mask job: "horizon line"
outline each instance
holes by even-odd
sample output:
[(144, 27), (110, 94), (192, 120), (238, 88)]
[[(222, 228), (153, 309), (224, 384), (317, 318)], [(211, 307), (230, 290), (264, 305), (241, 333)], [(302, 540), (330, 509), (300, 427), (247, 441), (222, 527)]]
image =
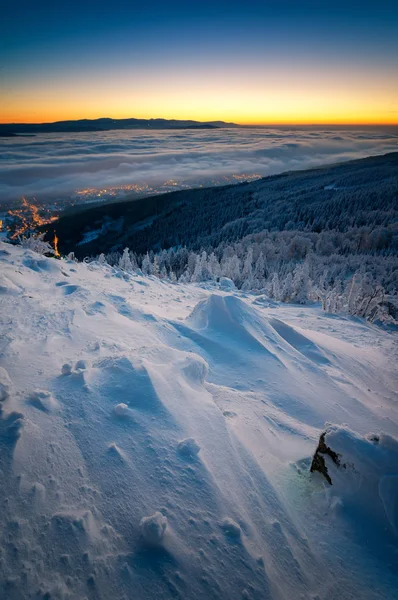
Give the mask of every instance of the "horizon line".
[(25, 120), (17, 121), (1, 121), (0, 126), (25, 125), (41, 125), (54, 124), (62, 122), (89, 121), (95, 121), (105, 119), (117, 121), (130, 119), (150, 121), (153, 120), (176, 121), (190, 121), (203, 124), (218, 122), (242, 127), (268, 127), (305, 126), (310, 127), (323, 126), (374, 127), (387, 126), (394, 127), (398, 127), (398, 121), (368, 121), (364, 122), (346, 121), (284, 121), (280, 122), (276, 121), (264, 122), (247, 122), (225, 121), (220, 118), (202, 120), (191, 118), (179, 118), (173, 117), (169, 118), (163, 117), (118, 117), (103, 116), (97, 117), (61, 118), (54, 121), (29, 121)]

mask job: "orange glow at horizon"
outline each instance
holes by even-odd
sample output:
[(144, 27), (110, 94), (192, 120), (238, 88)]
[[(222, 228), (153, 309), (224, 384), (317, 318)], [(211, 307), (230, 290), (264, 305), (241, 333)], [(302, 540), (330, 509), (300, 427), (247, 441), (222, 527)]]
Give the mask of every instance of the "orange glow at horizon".
[(61, 106), (58, 110), (53, 107), (46, 109), (41, 107), (36, 110), (27, 111), (21, 108), (19, 112), (4, 111), (0, 112), (0, 123), (5, 124), (29, 123), (36, 124), (71, 120), (109, 118), (116, 119), (126, 119), (130, 118), (145, 119), (168, 119), (205, 121), (220, 121), (231, 122), (244, 126), (277, 126), (343, 125), (388, 125), (393, 126), (398, 124), (398, 111), (393, 111), (389, 114), (382, 111), (371, 111), (361, 110), (344, 113), (310, 110), (303, 112), (298, 111), (257, 113), (253, 115), (244, 112), (216, 111), (207, 112), (168, 110), (152, 112), (143, 112), (135, 110), (127, 111), (112, 110), (107, 108), (88, 111), (77, 106), (71, 110), (70, 106), (64, 111)]
[(197, 72), (193, 75), (184, 71), (167, 74), (143, 74), (135, 79), (125, 73), (115, 72), (111, 76), (72, 74), (53, 79), (33, 80), (16, 82), (3, 91), (0, 118), (0, 123), (38, 123), (87, 118), (92, 119), (103, 117), (120, 118), (157, 118), (206, 121), (221, 120), (246, 125), (306, 125), (315, 124), (346, 125), (353, 124), (376, 125), (394, 125), (398, 123), (398, 78), (392, 78), (390, 72), (381, 70), (368, 72), (347, 70), (325, 71), (314, 69), (281, 71), (274, 68), (259, 75), (249, 68), (245, 71), (240, 68), (237, 72), (229, 71)]
[(292, 126), (329, 125), (333, 126), (356, 125), (361, 126), (380, 125), (393, 126), (398, 125), (398, 113), (394, 110), (392, 115), (381, 112), (374, 113), (363, 111), (357, 111), (346, 114), (338, 114), (323, 112), (317, 112), (302, 114), (293, 112), (285, 114), (273, 113), (252, 116), (245, 114), (227, 114), (220, 112), (203, 113), (191, 112), (180, 114), (177, 110), (152, 113), (143, 113), (133, 110), (128, 112), (124, 111), (100, 110), (95, 110), (88, 112), (77, 107), (73, 110), (47, 110), (28, 111), (22, 110), (17, 113), (0, 113), (0, 124), (14, 124), (27, 123), (38, 124), (62, 121), (88, 119), (92, 120), (101, 118), (124, 119), (134, 118), (141, 119), (163, 119), (192, 120), (204, 122), (209, 121), (218, 121), (231, 122), (244, 126)]

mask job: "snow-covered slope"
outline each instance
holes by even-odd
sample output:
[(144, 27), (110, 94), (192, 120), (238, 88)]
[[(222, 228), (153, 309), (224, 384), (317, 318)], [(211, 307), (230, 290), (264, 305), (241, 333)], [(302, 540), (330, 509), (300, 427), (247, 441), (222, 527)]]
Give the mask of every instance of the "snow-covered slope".
[[(127, 275), (107, 267), (44, 258), (17, 247), (0, 244), (1, 355), (0, 386), (0, 597), (10, 599), (32, 598), (117, 599), (175, 598), (188, 599), (393, 598), (398, 591), (397, 446), (398, 425), (397, 337), (361, 321), (324, 315), (317, 307), (282, 306), (267, 299), (212, 287), (204, 288)], [(331, 464), (332, 487), (317, 473), (310, 474), (311, 459), (326, 422), (332, 423), (326, 438), (342, 454), (341, 467)]]

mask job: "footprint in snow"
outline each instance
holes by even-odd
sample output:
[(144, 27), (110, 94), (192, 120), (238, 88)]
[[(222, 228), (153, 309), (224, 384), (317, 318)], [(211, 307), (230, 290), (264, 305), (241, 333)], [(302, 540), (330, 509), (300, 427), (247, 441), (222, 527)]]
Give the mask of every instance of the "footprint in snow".
[(224, 412), (223, 410), (223, 415), (228, 418), (232, 418), (237, 417), (237, 414), (233, 411), (229, 410), (225, 410)]

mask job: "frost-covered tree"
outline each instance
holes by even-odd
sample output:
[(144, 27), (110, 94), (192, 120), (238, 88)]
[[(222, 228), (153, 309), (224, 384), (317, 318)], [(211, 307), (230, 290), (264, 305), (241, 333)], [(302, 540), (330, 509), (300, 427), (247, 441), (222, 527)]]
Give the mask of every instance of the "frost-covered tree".
[(220, 264), (217, 257), (214, 252), (212, 252), (209, 257), (208, 263), (208, 267), (211, 279), (216, 280), (218, 280), (221, 276), (221, 269)]
[(284, 302), (290, 302), (293, 294), (293, 277), (291, 272), (288, 272), (284, 280), (283, 281), (281, 289), (281, 300)]
[(148, 275), (152, 273), (152, 266), (150, 258), (148, 252), (147, 252), (142, 261), (141, 270), (142, 268), (143, 273)]
[(122, 270), (127, 272), (130, 273), (133, 271), (133, 266), (131, 261), (129, 248), (126, 247), (123, 252), (121, 257), (119, 261), (118, 267)]
[(268, 287), (268, 291), (271, 298), (275, 298), (274, 299), (279, 301), (281, 298), (281, 289), (280, 284), (279, 277), (277, 272), (275, 272), (272, 277), (270, 281), (270, 283)]
[(254, 272), (254, 279), (256, 286), (256, 287), (260, 289), (264, 285), (266, 272), (265, 265), (265, 261), (264, 256), (262, 251), (260, 251), (260, 253), (256, 262)]
[(227, 277), (233, 281), (236, 285), (240, 285), (241, 276), (240, 265), (240, 261), (237, 255), (233, 253), (233, 255), (227, 258), (223, 259), (221, 267), (222, 276)]
[(249, 290), (253, 289), (254, 285), (254, 280), (252, 267), (253, 257), (253, 250), (251, 246), (250, 246), (246, 254), (243, 265), (242, 272), (242, 289)]
[(312, 287), (312, 283), (309, 274), (309, 266), (307, 260), (304, 263), (298, 264), (294, 270), (293, 276), (292, 287), (292, 300), (300, 304), (306, 304), (310, 299), (310, 295)]
[[(195, 269), (197, 265), (197, 261), (198, 257), (196, 253), (192, 252), (190, 252), (188, 256), (187, 265), (186, 265), (191, 279), (195, 271)], [(185, 266), (184, 264), (184, 269), (182, 270), (185, 270)]]
[(202, 271), (202, 262), (201, 257), (200, 255), (196, 255), (195, 264), (194, 270), (191, 277), (191, 281), (194, 282), (200, 282), (203, 280)]
[(159, 260), (157, 255), (154, 255), (152, 266), (152, 270), (151, 274), (152, 274), (155, 276), (159, 276), (160, 270), (159, 264)]

